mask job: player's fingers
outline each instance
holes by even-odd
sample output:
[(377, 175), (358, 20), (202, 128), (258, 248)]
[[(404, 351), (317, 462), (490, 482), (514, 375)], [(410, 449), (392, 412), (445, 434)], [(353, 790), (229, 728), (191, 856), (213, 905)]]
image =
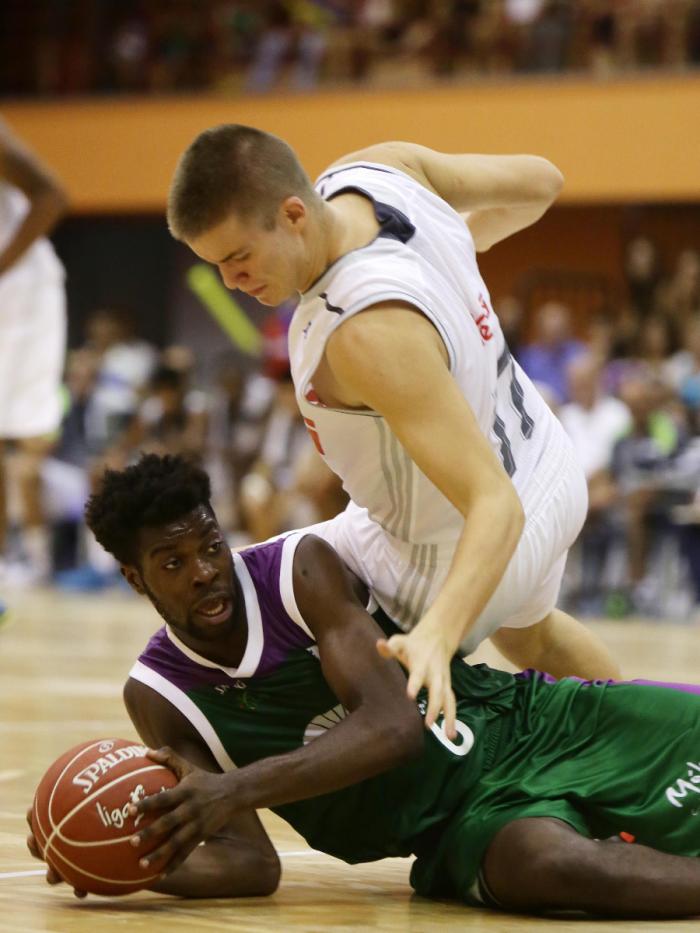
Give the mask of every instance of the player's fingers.
[(31, 806), (27, 809), (26, 814), (26, 820), (33, 833), (33, 831), (32, 818), (31, 820), (32, 814), (32, 808)]
[(150, 759), (169, 768), (175, 773), (179, 780), (191, 772), (192, 768), (189, 763), (168, 746), (157, 749), (149, 749), (147, 755)]
[(406, 637), (401, 635), (395, 635), (386, 640), (383, 640), (386, 652), (385, 657), (401, 659), (401, 657), (404, 652), (404, 646)]
[(129, 805), (129, 815), (134, 816), (160, 810), (171, 810), (178, 806), (184, 798), (183, 791), (178, 787), (155, 794), (150, 795), (135, 803)]
[(395, 657), (394, 653), (388, 643), (386, 639), (379, 639), (376, 643), (377, 650), (380, 656), (387, 659), (392, 659)]
[(444, 720), (443, 727), (449, 739), (453, 740), (457, 738), (456, 723), (456, 702), (454, 692), (451, 688), (446, 688), (444, 695)]
[(407, 685), (407, 695), (414, 700), (423, 686), (426, 682), (426, 672), (423, 664), (419, 664), (413, 666), (410, 670)]
[(47, 883), (51, 885), (55, 885), (63, 882), (63, 879), (57, 871), (51, 866), (48, 866), (46, 874), (46, 879)]
[(431, 728), (437, 719), (444, 704), (444, 683), (441, 676), (431, 678), (427, 686), (429, 691), (428, 706), (426, 712), (425, 722), (426, 728)]
[(185, 822), (179, 809), (169, 811), (148, 826), (142, 829), (136, 834), (132, 836), (130, 841), (133, 846), (140, 846), (154, 839), (167, 835), (180, 826)]
[(80, 899), (84, 899), (87, 895), (87, 892), (83, 890), (74, 888), (73, 891), (75, 897)]
[(186, 825), (171, 835), (164, 844), (139, 860), (140, 867), (146, 868), (156, 864), (168, 874), (183, 863), (196, 846), (199, 840), (192, 825)]
[(27, 846), (32, 856), (37, 859), (42, 860), (42, 856), (39, 849), (38, 843), (36, 839), (33, 834), (29, 834), (26, 839)]

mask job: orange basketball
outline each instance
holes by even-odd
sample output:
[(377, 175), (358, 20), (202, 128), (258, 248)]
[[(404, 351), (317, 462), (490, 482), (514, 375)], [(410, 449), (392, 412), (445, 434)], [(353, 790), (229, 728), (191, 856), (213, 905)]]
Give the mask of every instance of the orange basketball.
[(132, 835), (157, 817), (151, 815), (134, 817), (127, 814), (128, 804), (176, 785), (177, 779), (173, 772), (146, 757), (147, 747), (137, 741), (121, 739), (97, 739), (76, 746), (65, 753), (50, 766), (37, 788), (32, 810), (32, 828), (43, 857), (68, 883), (81, 890), (100, 895), (122, 895), (144, 888), (155, 881), (161, 873), (150, 866), (144, 869), (138, 862), (150, 850), (142, 846), (134, 847), (129, 842)]

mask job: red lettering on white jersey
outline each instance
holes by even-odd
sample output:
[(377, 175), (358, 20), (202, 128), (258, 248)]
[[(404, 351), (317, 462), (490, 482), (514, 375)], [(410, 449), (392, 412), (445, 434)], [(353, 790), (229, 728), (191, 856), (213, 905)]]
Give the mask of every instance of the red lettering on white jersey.
[(323, 456), (325, 456), (325, 452), (321, 443), (315, 423), (312, 419), (304, 417), (304, 423), (317, 451)]
[(490, 325), (486, 322), (492, 313), (492, 311), (481, 292), (478, 297), (479, 304), (483, 310), (484, 313), (475, 318), (474, 319), (483, 340), (487, 341), (492, 339), (493, 335)]

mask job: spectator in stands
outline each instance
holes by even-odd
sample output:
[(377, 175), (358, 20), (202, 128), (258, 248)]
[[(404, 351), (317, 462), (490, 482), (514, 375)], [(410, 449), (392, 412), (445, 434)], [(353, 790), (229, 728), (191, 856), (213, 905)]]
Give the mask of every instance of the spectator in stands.
[(657, 293), (661, 278), (661, 269), (658, 251), (653, 241), (647, 237), (637, 236), (628, 242), (624, 250), (623, 269), (632, 311), (635, 317), (644, 318), (655, 310)]
[(570, 0), (546, 0), (542, 10), (532, 24), (527, 47), (527, 61), (526, 70), (536, 72), (560, 72), (565, 70), (568, 64), (570, 48), (573, 39), (574, 13)]
[(187, 381), (187, 373), (173, 367), (160, 364), (152, 375), (146, 388), (144, 398), (125, 429), (105, 455), (107, 464), (121, 470), (140, 452), (151, 452), (160, 454), (180, 454), (200, 458), (204, 455), (207, 430), (207, 403), (205, 393), (189, 388)]
[(700, 409), (700, 311), (687, 319), (683, 332), (682, 348), (670, 358), (668, 364), (667, 372), (672, 385), (685, 405), (692, 410), (693, 434), (700, 434), (700, 424), (697, 420), (697, 414)]
[(571, 314), (566, 306), (558, 302), (550, 301), (541, 306), (535, 314), (535, 341), (520, 350), (520, 363), (527, 374), (538, 386), (543, 388), (556, 404), (562, 404), (569, 399), (567, 370), (573, 359), (585, 352), (585, 344), (571, 336)]
[(684, 52), (685, 61), (691, 66), (696, 66), (700, 65), (700, 0), (688, 0), (688, 4), (685, 21)]
[(273, 380), (257, 370), (244, 371), (238, 359), (227, 359), (220, 363), (215, 385), (210, 390), (208, 452), (208, 471), (212, 479), (213, 495), (223, 526), (230, 532), (240, 533), (243, 524), (240, 497), (241, 482), (258, 458), (266, 423), (275, 397), (276, 386)]
[(610, 508), (616, 499), (616, 488), (611, 475), (614, 446), (631, 428), (631, 416), (627, 405), (619, 399), (605, 393), (601, 380), (602, 359), (589, 353), (577, 357), (570, 364), (567, 371), (571, 401), (559, 408), (558, 415), (574, 446), (585, 473), (589, 491), (589, 508), (586, 522), (578, 540), (581, 570), (577, 598), (579, 602), (577, 609), (583, 613), (599, 613), (602, 609), (602, 586), (603, 572), (616, 532), (610, 517)]
[(266, 10), (266, 20), (262, 28), (246, 84), (248, 89), (257, 92), (269, 90), (275, 83), (288, 60), (294, 59), (291, 80), (292, 86), (298, 89), (308, 89), (316, 86), (327, 43), (326, 31), (333, 18), (332, 10), (313, 0), (285, 0), (270, 0)]
[(511, 354), (519, 361), (523, 341), (524, 321), (524, 312), (522, 302), (516, 297), (512, 295), (505, 295), (497, 300), (494, 304), (505, 339)]
[(651, 574), (647, 574), (652, 547), (671, 531), (670, 509), (675, 500), (669, 494), (666, 477), (682, 441), (678, 426), (671, 416), (658, 405), (658, 391), (649, 375), (640, 374), (628, 377), (621, 385), (621, 399), (629, 408), (632, 420), (630, 433), (617, 443), (614, 450), (611, 470), (616, 486), (626, 548), (628, 588), (631, 605), (639, 611), (658, 613), (656, 582)]
[(78, 563), (84, 507), (90, 491), (89, 468), (97, 446), (91, 432), (90, 406), (97, 375), (98, 358), (90, 349), (82, 348), (70, 352), (67, 357), (65, 379), (65, 411), (61, 426), (59, 440), (52, 454), (43, 465), (44, 503), (52, 527), (53, 549), (53, 572), (59, 572), (73, 567)]
[(137, 338), (134, 333), (133, 321), (128, 314), (113, 309), (105, 308), (92, 313), (86, 324), (86, 347), (96, 354), (98, 361), (97, 379), (90, 403), (90, 416), (92, 428), (92, 436), (100, 452), (110, 446), (129, 422), (139, 403), (139, 393), (149, 378), (157, 359), (156, 350), (147, 342)]
[(264, 540), (285, 530), (310, 524), (332, 517), (344, 507), (345, 502), (340, 491), (339, 479), (330, 471), (314, 448), (297, 405), (291, 375), (287, 374), (277, 382), (275, 401), (267, 423), (258, 458), (241, 483), (241, 508), (245, 528), (251, 541)]
[(669, 366), (669, 359), (675, 347), (675, 337), (672, 325), (665, 317), (656, 314), (649, 317), (641, 323), (636, 344), (636, 352), (634, 356), (633, 365), (644, 369), (660, 388), (672, 389), (672, 377)]
[(686, 248), (678, 255), (673, 273), (669, 280), (660, 286), (658, 298), (658, 309), (671, 321), (678, 327), (682, 327), (687, 318), (700, 310), (700, 254), (696, 249)]
[(107, 54), (109, 68), (108, 87), (117, 91), (133, 93), (145, 92), (149, 86), (150, 37), (147, 19), (140, 10), (126, 3), (121, 20), (117, 23), (111, 38)]
[(590, 485), (603, 472), (610, 468), (615, 445), (630, 429), (632, 421), (629, 408), (623, 401), (605, 393), (601, 383), (601, 363), (590, 354), (581, 354), (572, 361), (567, 372), (571, 401), (561, 406), (558, 415), (565, 429), (571, 438)]
[(619, 9), (613, 8), (608, 0), (586, 0), (582, 5), (582, 16), (585, 33), (583, 40), (585, 62), (592, 72), (601, 75), (608, 75), (618, 67), (619, 63)]

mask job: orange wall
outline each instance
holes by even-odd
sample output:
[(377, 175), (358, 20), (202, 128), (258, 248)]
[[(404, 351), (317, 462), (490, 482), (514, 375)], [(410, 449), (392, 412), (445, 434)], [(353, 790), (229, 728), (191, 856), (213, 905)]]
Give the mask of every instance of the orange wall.
[(177, 156), (198, 131), (217, 122), (250, 123), (281, 135), (295, 147), (312, 176), (343, 152), (385, 139), (404, 138), (449, 151), (535, 152), (551, 158), (563, 171), (567, 181), (561, 201), (571, 203), (653, 201), (700, 201), (700, 75), (601, 82), (568, 78), (405, 90), (326, 91), (305, 95), (229, 98), (217, 97), (104, 99), (53, 103), (6, 103), (1, 110), (8, 123), (46, 158), (65, 181), (77, 212), (161, 211)]

